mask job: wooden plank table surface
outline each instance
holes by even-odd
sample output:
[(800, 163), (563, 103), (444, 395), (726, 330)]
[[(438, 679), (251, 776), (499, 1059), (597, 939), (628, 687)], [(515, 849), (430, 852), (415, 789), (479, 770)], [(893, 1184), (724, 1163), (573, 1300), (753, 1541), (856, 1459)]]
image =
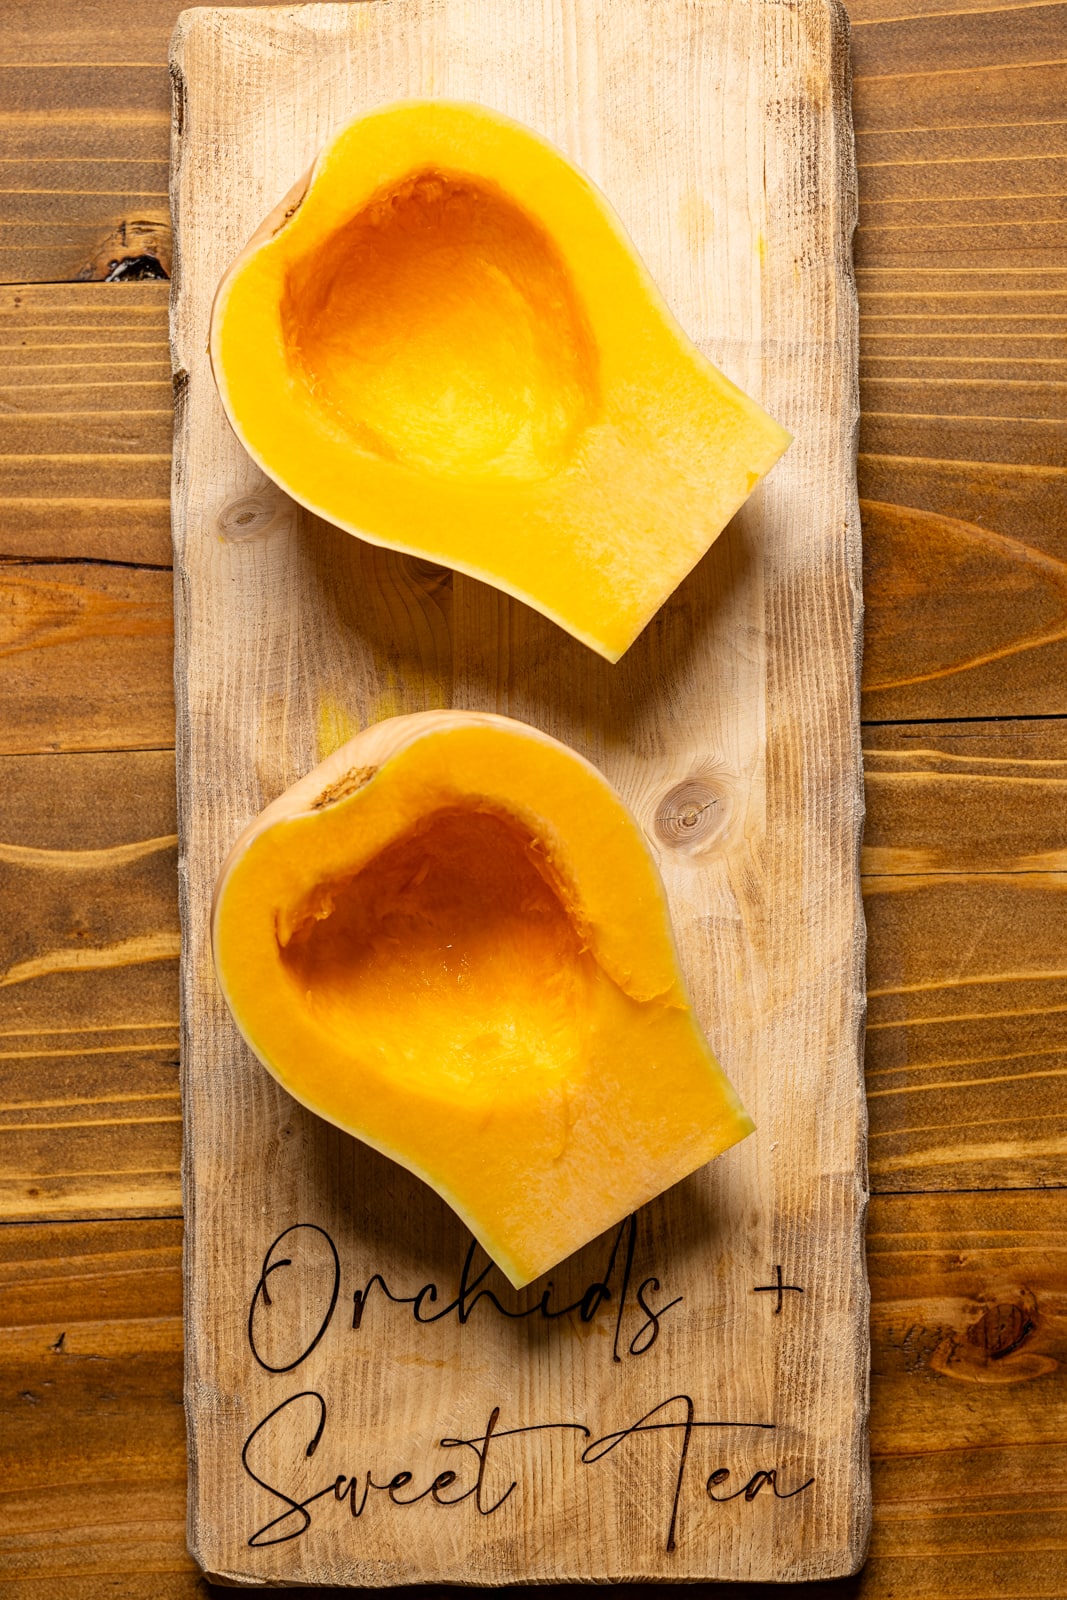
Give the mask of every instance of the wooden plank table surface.
[[(856, 0), (851, 9), (860, 190), (861, 456), (867, 619), (864, 708), (868, 821), (864, 856), (868, 949), (874, 1530), (870, 1559), (860, 1577), (801, 1590), (819, 1600), (1063, 1600), (1067, 1593), (1067, 1323), (1064, 1056), (1067, 1016), (1067, 3), (994, 5), (991, 0)], [(167, 342), (169, 88), (164, 60), (177, 0), (6, 0), (0, 27), (0, 1127), (0, 1584), (19, 1598), (189, 1597), (210, 1592), (184, 1551), (185, 1473), (182, 1373), (169, 463), (171, 400)]]

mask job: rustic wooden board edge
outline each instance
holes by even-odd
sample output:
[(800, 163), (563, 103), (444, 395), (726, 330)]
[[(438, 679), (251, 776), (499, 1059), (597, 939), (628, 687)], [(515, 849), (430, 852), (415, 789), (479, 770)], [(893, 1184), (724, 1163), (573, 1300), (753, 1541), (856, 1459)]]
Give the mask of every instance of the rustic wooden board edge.
[[(175, 778), (178, 837), (177, 882), (181, 938), (179, 966), (179, 1072), (182, 1133), (180, 1180), (182, 1217), (183, 1403), (186, 1437), (186, 1545), (207, 1581), (215, 1581), (200, 1560), (196, 1546), (196, 1510), (199, 1500), (199, 1464), (197, 1431), (193, 1425), (195, 1366), (184, 1320), (191, 1290), (190, 1228), (196, 1211), (196, 1192), (191, 1169), (191, 1113), (184, 1082), (190, 1035), (188, 995), (193, 981), (188, 969), (188, 927), (191, 913), (188, 858), (185, 845), (191, 799), (185, 775), (189, 767), (190, 724), (188, 679), (183, 669), (183, 645), (190, 632), (186, 576), (176, 551), (173, 566), (174, 621)], [(171, 90), (169, 199), (174, 246), (169, 295), (169, 332), (174, 408), (171, 496), (172, 511), (182, 488), (184, 461), (189, 432), (187, 403), (188, 377), (176, 343), (176, 311), (182, 287), (180, 189), (186, 97), (182, 55), (185, 32), (192, 19), (189, 11), (180, 12), (168, 45), (168, 68)]]
[[(841, 1036), (850, 1041), (859, 1112), (855, 1127), (856, 1220), (849, 1243), (848, 1289), (852, 1298), (857, 1405), (852, 1437), (855, 1478), (848, 1545), (806, 1563), (804, 1571), (769, 1582), (845, 1578), (861, 1568), (869, 1545), (871, 1522), (869, 1443), (869, 1290), (862, 1239), (869, 1197), (866, 1175), (866, 1134), (862, 1060), (865, 1011), (864, 967), (866, 939), (859, 874), (863, 820), (863, 795), (859, 703), (859, 670), (862, 652), (862, 602), (860, 528), (855, 482), (855, 461), (858, 432), (858, 306), (851, 247), (856, 221), (856, 165), (849, 96), (851, 77), (848, 16), (839, 0), (816, 0), (829, 18), (832, 37), (832, 124), (837, 185), (833, 199), (838, 338), (847, 404), (847, 452), (853, 476), (837, 565), (847, 584), (852, 642), (851, 694), (834, 699), (829, 721), (840, 731), (848, 719), (852, 796), (842, 781), (834, 797), (848, 805), (853, 915), (852, 986), (841, 998), (846, 1023)], [(183, 780), (190, 733), (188, 686), (179, 666), (188, 620), (188, 598), (181, 563), (175, 562), (176, 671), (175, 678), (180, 833), (183, 838), (188, 792)], [(185, 34), (199, 15), (228, 8), (202, 8), (181, 14), (172, 40), (170, 61), (173, 96), (172, 191), (176, 229), (180, 241), (178, 194), (185, 120), (185, 85), (182, 61)], [(194, 1524), (199, 1467), (195, 1431), (189, 1427), (189, 1548), (210, 1580), (229, 1585), (279, 1586), (245, 1573), (212, 1571), (198, 1553)], [(187, 379), (172, 335), (175, 399), (174, 494), (181, 493), (184, 444), (189, 431), (184, 398)], [(189, 913), (189, 877), (184, 848), (179, 857), (179, 902), (184, 927)], [(553, 1577), (551, 1583), (648, 1581), (647, 1574), (599, 1579), (578, 1573)], [(183, 1160), (183, 1191), (188, 1221), (194, 1220), (196, 1201), (189, 1163)], [(464, 1580), (474, 1587), (529, 1585), (528, 1575), (510, 1579), (479, 1578)], [(182, 262), (179, 243), (172, 286), (172, 313), (181, 293)], [(190, 1400), (195, 1376), (186, 1357), (186, 1396)], [(182, 1004), (182, 1044), (184, 1057), (188, 1025), (187, 1008)], [(291, 7), (267, 7), (267, 15), (291, 16)], [(183, 966), (182, 995), (194, 980)], [(185, 1283), (189, 1287), (189, 1260), (185, 1258)]]
[(858, 481), (858, 462), (861, 413), (859, 373), (860, 304), (853, 245), (860, 215), (856, 143), (852, 109), (852, 26), (843, 0), (826, 0), (833, 20), (834, 62), (832, 112), (839, 173), (840, 218), (836, 236), (838, 293), (847, 307), (847, 359), (843, 362), (851, 415), (848, 455), (851, 473), (850, 509), (844, 532), (852, 608), (853, 650), (852, 712), (853, 834), (852, 838), (855, 932), (852, 1014), (857, 1103), (859, 1107), (856, 1160), (861, 1197), (853, 1240), (855, 1278), (859, 1285), (861, 1335), (856, 1344), (856, 1386), (860, 1397), (857, 1439), (855, 1524), (852, 1565), (827, 1577), (852, 1577), (863, 1568), (870, 1550), (873, 1522), (870, 1440), (871, 1296), (865, 1242), (871, 1195), (868, 1158), (868, 1114), (865, 1077), (866, 983), (867, 931), (861, 868), (865, 817), (862, 715), (862, 675), (864, 632), (862, 525)]

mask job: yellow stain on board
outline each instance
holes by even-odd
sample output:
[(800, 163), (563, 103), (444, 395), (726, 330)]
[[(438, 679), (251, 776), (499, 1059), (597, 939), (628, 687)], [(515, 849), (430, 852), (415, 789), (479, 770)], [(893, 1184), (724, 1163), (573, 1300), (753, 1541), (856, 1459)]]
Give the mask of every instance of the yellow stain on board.
[(344, 705), (329, 695), (323, 695), (319, 701), (317, 714), (316, 733), (317, 759), (321, 761), (358, 732), (361, 726), (360, 720)]
[(327, 694), (321, 695), (318, 705), (316, 727), (317, 760), (322, 761), (363, 728), (390, 718), (418, 711), (447, 709), (451, 702), (438, 677), (432, 671), (413, 668), (401, 675), (392, 668), (383, 673), (378, 692), (368, 699), (361, 717), (353, 706)]
[(407, 668), (403, 676), (394, 670), (389, 670), (383, 675), (381, 686), (368, 707), (368, 724), (417, 711), (446, 709), (451, 703), (438, 674), (428, 669), (424, 670), (412, 665)]
[(699, 251), (707, 247), (714, 229), (714, 212), (711, 204), (703, 192), (695, 188), (690, 188), (681, 199), (678, 210), (678, 222), (685, 235), (689, 247), (694, 251)]

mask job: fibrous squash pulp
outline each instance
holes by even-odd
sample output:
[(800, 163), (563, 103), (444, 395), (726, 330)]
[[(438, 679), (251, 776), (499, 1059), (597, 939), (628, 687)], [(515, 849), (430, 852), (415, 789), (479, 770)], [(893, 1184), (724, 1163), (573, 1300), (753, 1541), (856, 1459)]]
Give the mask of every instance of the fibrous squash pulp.
[(578, 754), (529, 726), (487, 713), (428, 712), (380, 722), (357, 736), (265, 810), (235, 845), (219, 878), (212, 916), (216, 969), (232, 1014), (255, 1053), (295, 1098), (423, 1177), (450, 1203), (513, 1282), (520, 1286), (749, 1133), (751, 1125), (694, 1019), (679, 970), (662, 884), (637, 824), (603, 777)]
[(703, 357), (678, 326), (604, 196), (554, 148), (522, 126), (482, 106), (411, 100), (372, 113), (347, 126), (266, 221), (222, 281), (213, 313), (210, 348), (219, 393), (237, 434), (266, 473), (313, 512), (373, 542), (426, 557), (482, 579), (535, 607), (612, 661), (619, 658), (790, 442), (788, 434)]

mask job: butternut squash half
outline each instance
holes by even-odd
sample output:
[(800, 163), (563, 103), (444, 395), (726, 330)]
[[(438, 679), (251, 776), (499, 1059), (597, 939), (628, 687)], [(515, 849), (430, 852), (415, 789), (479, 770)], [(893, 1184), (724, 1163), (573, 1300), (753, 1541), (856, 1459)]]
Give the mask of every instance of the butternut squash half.
[(386, 720), (359, 734), (267, 808), (238, 839), (217, 881), (212, 928), (216, 971), (234, 1019), (253, 1051), (294, 1098), (423, 1177), (453, 1207), (516, 1286), (521, 1286), (750, 1132), (751, 1124), (694, 1019), (680, 974), (662, 884), (639, 827), (605, 779), (575, 752), (529, 726), (486, 713), (428, 712)]
[(619, 658), (785, 449), (790, 436), (701, 355), (678, 326), (604, 196), (541, 137), (484, 106), (412, 100), (363, 116), (342, 131), (253, 237), (221, 282), (211, 323), (210, 352), (220, 396), (238, 437), (266, 473), (311, 511), (370, 541), (431, 559), (490, 583), (533, 606), (612, 661)]

